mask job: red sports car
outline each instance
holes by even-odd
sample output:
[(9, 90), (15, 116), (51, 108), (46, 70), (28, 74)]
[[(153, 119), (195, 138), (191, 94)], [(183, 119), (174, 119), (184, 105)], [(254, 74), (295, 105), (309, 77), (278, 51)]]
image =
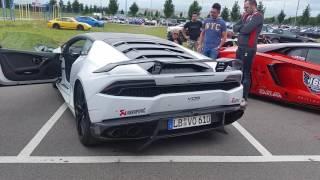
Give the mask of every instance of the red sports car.
[[(296, 103), (311, 106), (316, 108), (320, 108), (320, 44), (314, 43), (284, 43), (280, 44), (272, 44), (258, 45), (257, 53), (252, 68), (252, 84), (250, 92), (252, 94), (269, 97), (278, 100), (285, 101), (291, 103)], [(219, 56), (224, 57), (235, 58), (235, 52), (237, 47), (230, 47), (232, 48), (227, 48), (221, 51)]]

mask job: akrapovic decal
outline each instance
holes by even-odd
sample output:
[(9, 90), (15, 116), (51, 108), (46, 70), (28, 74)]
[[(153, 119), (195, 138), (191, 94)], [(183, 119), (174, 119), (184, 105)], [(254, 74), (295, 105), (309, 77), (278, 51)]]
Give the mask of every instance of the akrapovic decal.
[(145, 114), (146, 113), (146, 109), (144, 107), (143, 109), (131, 110), (128, 111), (123, 109), (118, 112), (120, 112), (119, 116), (120, 114), (120, 117), (124, 117), (130, 115), (128, 116), (133, 115)]
[(320, 75), (316, 75), (305, 72), (303, 72), (303, 79), (304, 83), (311, 92), (316, 94), (320, 94)]

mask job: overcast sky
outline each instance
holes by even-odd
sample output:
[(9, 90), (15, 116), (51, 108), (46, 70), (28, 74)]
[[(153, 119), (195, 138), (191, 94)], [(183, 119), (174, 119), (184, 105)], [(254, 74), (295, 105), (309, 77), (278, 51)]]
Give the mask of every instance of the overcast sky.
[[(279, 14), (280, 10), (283, 9), (288, 17), (295, 16), (298, 0), (262, 0), (266, 7), (266, 11), (265, 16), (268, 17), (273, 16)], [(163, 5), (166, 0), (127, 0), (128, 4), (128, 9), (133, 2), (137, 2), (138, 6), (141, 8), (148, 8), (152, 7), (152, 9), (163, 9)], [(212, 4), (216, 2), (220, 3), (223, 6), (227, 6), (230, 10), (235, 0), (197, 0), (203, 8), (202, 13), (207, 14)], [(314, 16), (318, 15), (320, 12), (320, 0), (300, 0), (300, 4), (298, 13), (301, 14), (303, 10), (309, 3), (311, 7), (311, 15)], [(173, 0), (175, 7), (176, 11), (180, 11), (187, 12), (189, 6), (194, 0)], [(108, 4), (109, 0), (78, 0), (85, 4), (90, 4), (94, 5), (95, 4), (99, 6), (101, 5), (104, 6)], [(121, 9), (125, 9), (125, 4), (126, 0), (118, 0)], [(239, 0), (239, 4), (241, 8), (241, 11), (243, 11), (243, 0)], [(63, 0), (65, 4), (69, 0)], [(27, 0), (15, 0), (18, 1), (29, 1)], [(34, 1), (43, 1), (41, 0), (31, 0)], [(71, 2), (74, 0), (70, 0)]]
[[(272, 16), (279, 13), (281, 9), (284, 9), (287, 16), (294, 16), (296, 11), (298, 0), (263, 0), (264, 5), (267, 7), (265, 16)], [(201, 12), (206, 14), (209, 10), (213, 3), (217, 2), (221, 4), (222, 6), (226, 6), (230, 9), (235, 1), (233, 0), (198, 0), (204, 10)], [(132, 0), (127, 0), (129, 5), (128, 6), (132, 4), (135, 1), (138, 3), (139, 7), (142, 7), (147, 8), (151, 6), (151, 1), (152, 1), (152, 7), (162, 9), (165, 0)], [(298, 13), (301, 13), (308, 3), (311, 5), (311, 10), (312, 15), (316, 15), (320, 13), (320, 0), (300, 0), (300, 7)], [(176, 10), (181, 11), (187, 11), (189, 6), (193, 1), (194, 0), (173, 0), (174, 5), (175, 3)], [(125, 8), (125, 0), (118, 0), (121, 8)], [(241, 12), (242, 11), (243, 1), (244, 0), (239, 0), (239, 4), (241, 8)]]

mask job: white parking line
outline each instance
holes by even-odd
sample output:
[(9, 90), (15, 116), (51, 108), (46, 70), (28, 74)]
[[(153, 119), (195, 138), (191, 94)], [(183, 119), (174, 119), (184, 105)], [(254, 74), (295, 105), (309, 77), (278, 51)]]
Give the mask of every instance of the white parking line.
[(254, 163), (277, 162), (320, 162), (320, 156), (318, 155), (315, 156), (311, 155), (302, 155), (290, 156), (283, 155), (279, 156), (59, 156), (46, 156), (48, 157), (40, 156), (19, 157), (11, 156), (0, 156), (0, 164), (7, 163), (60, 163), (58, 164), (65, 163), (117, 163), (121, 162), (128, 163), (167, 163), (171, 162), (184, 163), (190, 162), (201, 163)]
[(64, 102), (59, 108), (52, 116), (42, 127), (37, 133), (24, 148), (18, 155), (18, 157), (29, 157), (37, 146), (39, 145), (42, 140), (54, 125), (62, 115), (65, 111), (67, 108), (67, 106)]
[(232, 125), (249, 141), (257, 150), (258, 151), (262, 154), (260, 155), (267, 156), (272, 156), (272, 154), (260, 143), (242, 126), (237, 122), (234, 122)]

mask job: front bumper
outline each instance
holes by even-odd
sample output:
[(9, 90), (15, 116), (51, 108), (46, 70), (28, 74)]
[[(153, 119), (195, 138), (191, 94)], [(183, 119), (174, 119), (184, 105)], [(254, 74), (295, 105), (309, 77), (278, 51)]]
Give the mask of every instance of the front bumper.
[[(230, 124), (235, 121), (242, 117), (245, 107), (241, 107), (240, 105), (231, 105), (227, 106), (211, 107), (198, 109), (168, 112), (156, 113), (144, 116), (132, 117), (107, 120), (97, 123), (92, 123), (91, 127), (91, 131), (94, 137), (103, 140), (136, 140), (141, 139), (152, 138), (153, 140), (171, 137), (193, 134), (212, 130), (222, 128), (226, 125)], [(209, 125), (173, 130), (168, 130), (168, 118), (183, 117), (200, 115), (202, 114), (211, 114), (213, 122)]]

